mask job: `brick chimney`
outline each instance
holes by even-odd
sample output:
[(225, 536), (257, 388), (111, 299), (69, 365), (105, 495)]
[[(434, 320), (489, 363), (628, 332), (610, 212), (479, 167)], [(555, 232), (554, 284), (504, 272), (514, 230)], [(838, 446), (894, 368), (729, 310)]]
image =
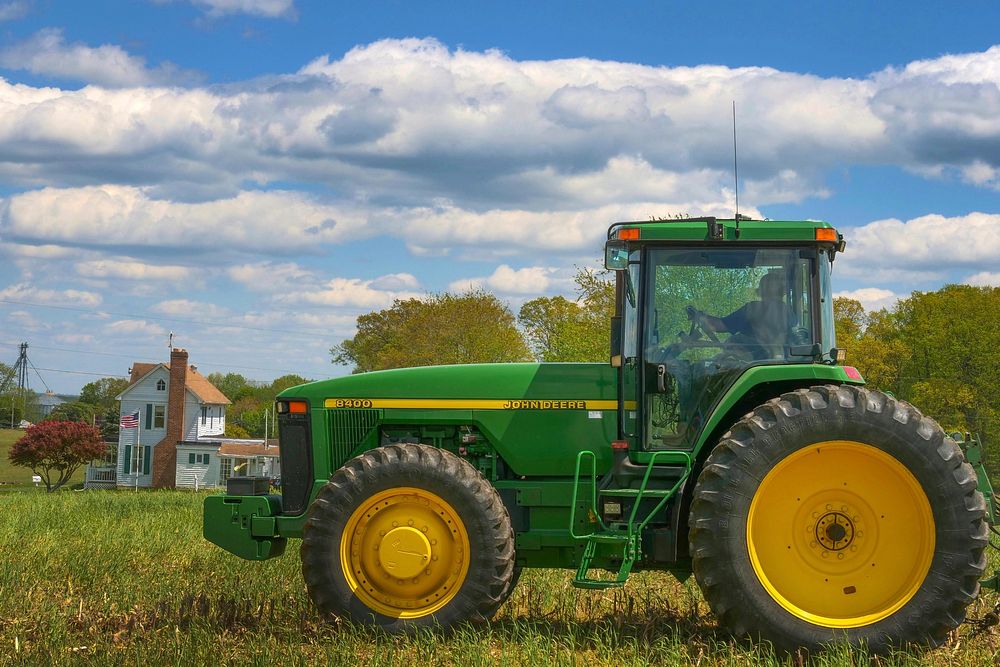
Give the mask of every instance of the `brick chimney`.
[(186, 393), (186, 379), (188, 364), (188, 354), (185, 349), (176, 348), (171, 350), (169, 383), (168, 388), (168, 401), (166, 417), (166, 436), (154, 449), (152, 465), (152, 488), (174, 488), (176, 480), (176, 445), (184, 438), (184, 408)]

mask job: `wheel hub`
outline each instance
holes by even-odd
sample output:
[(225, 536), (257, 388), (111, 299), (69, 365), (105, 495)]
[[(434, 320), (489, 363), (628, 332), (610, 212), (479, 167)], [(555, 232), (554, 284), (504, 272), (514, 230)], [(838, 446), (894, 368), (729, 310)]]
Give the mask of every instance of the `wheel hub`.
[(842, 559), (849, 554), (857, 552), (864, 542), (863, 513), (846, 501), (831, 503), (824, 503), (816, 507), (809, 514), (805, 527), (810, 549), (824, 558), (834, 557)]
[(388, 532), (381, 540), (378, 546), (378, 558), (380, 566), (392, 576), (403, 579), (415, 578), (429, 564), (431, 555), (431, 544), (421, 531), (409, 526), (395, 528)]
[(463, 522), (452, 506), (435, 493), (411, 487), (398, 487), (374, 495), (359, 506), (348, 520), (341, 541), (341, 562), (348, 584), (360, 600), (371, 609), (389, 617), (415, 618), (433, 613), (444, 606), (459, 590), (469, 568), (469, 538)]

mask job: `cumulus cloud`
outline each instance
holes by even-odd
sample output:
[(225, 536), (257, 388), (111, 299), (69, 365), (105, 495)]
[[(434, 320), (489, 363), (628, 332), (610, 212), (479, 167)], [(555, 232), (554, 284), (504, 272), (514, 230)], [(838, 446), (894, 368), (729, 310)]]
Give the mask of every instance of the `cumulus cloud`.
[(91, 334), (71, 333), (56, 334), (53, 339), (57, 342), (63, 344), (79, 345), (80, 344), (92, 344), (96, 342), (96, 338)]
[(970, 276), (963, 281), (965, 284), (982, 287), (1000, 287), (1000, 272), (983, 271)]
[(459, 292), (479, 288), (483, 288), (503, 294), (510, 295), (532, 295), (545, 293), (556, 287), (564, 288), (571, 284), (572, 280), (566, 276), (558, 277), (566, 272), (552, 267), (533, 266), (515, 269), (503, 263), (496, 268), (490, 276), (477, 278), (460, 279), (452, 282), (449, 286), (450, 290)]
[(104, 331), (109, 334), (114, 334), (130, 336), (157, 337), (165, 335), (167, 332), (161, 325), (141, 319), (124, 319), (111, 322), (104, 326)]
[(27, 15), (30, 6), (27, 0), (13, 0), (6, 2), (0, 2), (0, 21), (8, 21), (20, 19)]
[[(708, 201), (642, 202), (589, 208), (538, 212), (520, 209), (467, 210), (445, 202), (437, 206), (398, 207), (363, 206), (346, 202), (326, 203), (298, 191), (244, 191), (232, 198), (192, 203), (152, 198), (146, 190), (129, 186), (107, 185), (78, 188), (46, 188), (13, 195), (0, 208), (0, 235), (21, 244), (115, 248), (158, 253), (165, 249), (182, 249), (191, 253), (237, 252), (270, 255), (320, 252), (321, 246), (385, 235), (401, 238), (415, 254), (434, 254), (454, 248), (474, 248), (484, 257), (534, 253), (592, 256), (600, 250), (610, 221), (643, 220), (682, 211), (695, 215), (731, 215), (732, 206)], [(273, 290), (305, 277), (300, 266), (260, 262), (229, 268), (229, 277), (261, 291)], [(743, 207), (747, 213), (761, 215), (754, 207)]]
[(284, 296), (284, 300), (330, 306), (342, 306), (369, 309), (379, 309), (389, 306), (394, 299), (419, 298), (424, 295), (418, 292), (377, 289), (374, 285), (380, 279), (370, 280), (336, 277), (325, 282), (317, 290), (300, 290)]
[(74, 265), (77, 274), (85, 278), (104, 279), (116, 279), (140, 281), (158, 281), (167, 283), (190, 279), (195, 274), (194, 270), (188, 267), (169, 265), (154, 265), (127, 259), (102, 259), (79, 262)]
[(15, 240), (52, 244), (122, 247), (177, 248), (213, 253), (222, 250), (271, 253), (308, 252), (315, 249), (317, 244), (350, 238), (353, 230), (365, 224), (356, 212), (323, 204), (302, 193), (246, 191), (232, 198), (200, 203), (186, 203), (151, 198), (143, 189), (127, 186), (107, 186), (64, 189), (47, 188), (14, 196), (0, 210), (0, 232)]
[(228, 317), (232, 315), (232, 311), (228, 308), (207, 302), (184, 299), (173, 299), (159, 302), (150, 307), (151, 311), (165, 315), (186, 318), (198, 318), (219, 319)]
[(314, 284), (318, 279), (313, 272), (303, 268), (296, 263), (278, 263), (266, 261), (234, 266), (227, 269), (227, 274), (232, 280), (241, 284), (253, 291), (262, 292), (284, 292), (304, 283)]
[[(245, 14), (270, 18), (294, 18), (296, 14), (294, 0), (187, 0), (191, 4), (205, 11), (209, 16), (214, 17), (236, 14)], [(153, 0), (159, 3), (165, 3), (178, 0)]]
[(49, 305), (91, 307), (99, 305), (102, 301), (101, 295), (93, 292), (72, 289), (60, 290), (41, 288), (25, 283), (18, 283), (0, 289), (0, 300), (34, 303)]
[[(241, 183), (297, 180), (328, 184), (346, 196), (384, 205), (416, 205), (436, 196), (473, 211), (510, 206), (546, 210), (575, 195), (591, 207), (624, 201), (672, 201), (680, 194), (724, 202), (731, 178), (730, 99), (741, 104), (741, 171), (758, 205), (825, 193), (824, 170), (841, 163), (892, 163), (913, 169), (964, 168), (971, 182), (993, 179), (984, 169), (998, 167), (1000, 94), (994, 74), (1000, 50), (945, 58), (860, 79), (823, 78), (759, 67), (660, 67), (592, 60), (518, 61), (498, 52), (451, 51), (435, 40), (386, 40), (353, 49), (339, 59), (320, 57), (294, 73), (212, 88), (108, 90), (92, 86), (73, 91), (0, 83), (0, 151), (11, 157), (0, 172), (23, 182), (90, 184), (121, 180), (202, 198), (234, 193)], [(136, 66), (110, 67), (120, 82), (138, 82), (144, 76)], [(948, 86), (974, 86), (979, 93), (966, 96)], [(60, 36), (46, 38), (65, 49)]]
[(143, 58), (131, 55), (117, 45), (107, 44), (95, 47), (79, 43), (66, 44), (62, 30), (57, 28), (46, 28), (27, 39), (0, 49), (0, 67), (16, 70), (25, 70), (34, 74), (81, 81), (107, 87), (129, 87), (163, 83), (190, 82), (198, 79), (194, 73), (182, 70), (168, 62), (151, 69), (147, 68)]
[(880, 288), (867, 287), (854, 290), (837, 292), (834, 296), (852, 299), (860, 302), (865, 309), (869, 311), (878, 310), (885, 308), (892, 308), (901, 296), (889, 290)]
[(838, 261), (850, 275), (862, 276), (876, 268), (882, 272), (899, 272), (901, 276), (914, 280), (934, 279), (947, 270), (960, 268), (985, 270), (995, 266), (1000, 253), (1000, 214), (975, 212), (962, 216), (947, 217), (936, 213), (904, 221), (893, 219), (878, 220), (858, 228), (845, 230), (849, 250)]

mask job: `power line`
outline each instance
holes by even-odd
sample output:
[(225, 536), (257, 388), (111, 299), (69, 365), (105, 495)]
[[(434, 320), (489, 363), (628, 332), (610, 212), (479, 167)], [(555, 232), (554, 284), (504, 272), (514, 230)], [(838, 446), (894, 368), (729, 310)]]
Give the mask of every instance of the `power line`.
[(61, 369), (41, 368), (36, 370), (59, 373), (70, 374), (74, 374), (116, 378), (123, 379), (127, 379), (126, 376), (119, 374), (110, 374), (93, 372), (69, 370)]
[(329, 338), (330, 334), (317, 332), (294, 330), (289, 330), (259, 327), (207, 320), (198, 320), (164, 317), (132, 313), (125, 313), (68, 306), (62, 306), (47, 304), (42, 304), (6, 299), (0, 299), (0, 303), (42, 308), (111, 315), (134, 319), (138, 318), (166, 322), (176, 322), (228, 328), (234, 328), (255, 331), (312, 337)]

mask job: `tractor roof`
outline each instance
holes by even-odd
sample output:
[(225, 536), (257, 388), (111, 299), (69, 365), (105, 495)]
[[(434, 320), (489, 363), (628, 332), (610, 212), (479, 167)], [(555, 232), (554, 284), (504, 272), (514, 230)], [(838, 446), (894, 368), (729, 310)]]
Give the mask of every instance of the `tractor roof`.
[[(734, 219), (718, 219), (710, 217), (626, 222), (615, 223), (609, 228), (608, 237), (632, 241), (663, 240), (686, 241), (822, 241), (836, 243), (842, 238), (831, 225), (825, 222), (804, 220), (796, 221), (752, 220), (742, 218), (738, 221)], [(822, 233), (816, 230), (831, 230)]]

